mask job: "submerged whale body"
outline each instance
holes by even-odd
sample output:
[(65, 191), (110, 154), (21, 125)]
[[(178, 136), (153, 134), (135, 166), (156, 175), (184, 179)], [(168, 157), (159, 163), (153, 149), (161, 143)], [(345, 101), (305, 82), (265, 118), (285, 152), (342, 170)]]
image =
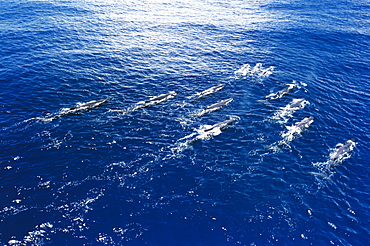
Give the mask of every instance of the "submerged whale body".
[(199, 93), (195, 94), (196, 98), (191, 101), (195, 101), (201, 99), (217, 92), (222, 89), (225, 85), (226, 84), (219, 84), (219, 85), (212, 87)]
[(331, 170), (337, 166), (341, 163), (346, 159), (350, 158), (351, 154), (351, 153), (356, 145), (355, 139), (351, 138), (344, 143), (340, 143), (336, 145), (336, 146), (333, 150), (329, 155), (329, 160), (325, 162), (321, 162), (313, 163), (313, 165), (317, 167), (321, 172), (319, 173), (312, 173), (315, 175), (323, 175), (328, 174), (332, 175), (332, 174)]
[(220, 109), (226, 106), (231, 102), (233, 101), (233, 98), (228, 98), (230, 99), (226, 99), (219, 102), (211, 105), (202, 110), (200, 113), (195, 116), (196, 117), (200, 117), (204, 116), (204, 115), (209, 113)]
[(348, 140), (343, 144), (342, 143), (338, 144), (337, 145), (334, 150), (330, 155), (330, 161), (335, 164), (339, 163), (346, 159), (350, 157), (350, 154), (353, 150), (356, 144), (355, 140), (356, 139), (352, 138)]

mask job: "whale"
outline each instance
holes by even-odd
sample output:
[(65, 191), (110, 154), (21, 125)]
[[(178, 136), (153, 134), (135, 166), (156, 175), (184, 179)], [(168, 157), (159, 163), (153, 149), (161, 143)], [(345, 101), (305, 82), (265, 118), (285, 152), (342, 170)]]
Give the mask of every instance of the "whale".
[(302, 130), (306, 129), (311, 125), (314, 120), (314, 117), (312, 116), (310, 116), (303, 119), (303, 120), (295, 124), (296, 127), (302, 131)]
[(246, 63), (248, 64), (244, 64), (241, 68), (234, 72), (237, 75), (242, 75), (246, 76), (248, 72), (249, 73), (251, 70), (251, 68), (250, 64)]
[(195, 101), (206, 97), (217, 92), (222, 89), (225, 85), (226, 84), (219, 84), (219, 85), (212, 87), (203, 91), (194, 95), (197, 97), (191, 101)]
[(304, 107), (305, 105), (309, 103), (308, 101), (303, 98), (299, 98), (301, 99), (293, 99), (291, 103), (287, 106), (287, 109), (300, 109)]
[(225, 129), (230, 125), (236, 121), (236, 118), (231, 118), (231, 119), (220, 122), (210, 126), (209, 128), (204, 129), (204, 132), (210, 132), (216, 130), (223, 130)]
[[(317, 167), (320, 172), (320, 173), (313, 172), (312, 174), (322, 176), (329, 179), (332, 174), (331, 170), (347, 159), (351, 157), (351, 153), (354, 149), (356, 145), (356, 142), (354, 138), (352, 138), (343, 143), (338, 143), (335, 147), (331, 152), (327, 161), (323, 162), (312, 163), (316, 167)], [(326, 177), (326, 174), (330, 175), (328, 176), (330, 177)]]
[(137, 104), (143, 104), (145, 108), (146, 107), (149, 107), (160, 103), (172, 98), (176, 95), (179, 94), (175, 91), (170, 91), (170, 92), (166, 94), (162, 94), (158, 96), (155, 96), (145, 101), (142, 101)]
[(309, 116), (291, 126), (287, 126), (285, 127), (289, 130), (287, 132), (282, 134), (282, 137), (286, 140), (290, 141), (293, 140), (294, 136), (303, 133), (301, 132), (309, 128), (309, 126), (313, 123), (314, 119), (314, 117), (313, 116)]
[(288, 84), (288, 86), (279, 91), (275, 93), (272, 93), (266, 96), (267, 99), (272, 100), (278, 99), (285, 95), (286, 94), (287, 94), (293, 89), (298, 86), (296, 85), (298, 84), (292, 83), (294, 84)]
[[(178, 140), (179, 142), (180, 149), (186, 148), (187, 147), (191, 144), (197, 141), (210, 139), (211, 137), (216, 136), (222, 133), (222, 131), (226, 129), (231, 125), (237, 120), (241, 118), (235, 116), (231, 116), (230, 119), (211, 125), (204, 125), (202, 126), (193, 133), (186, 136)], [(182, 140), (187, 140), (183, 142), (182, 141)]]
[(196, 117), (200, 117), (204, 116), (204, 115), (209, 113), (220, 109), (226, 106), (231, 102), (233, 101), (233, 98), (228, 98), (230, 99), (226, 99), (211, 105), (203, 109), (202, 110), (200, 113), (195, 116)]
[(73, 115), (79, 114), (83, 112), (83, 111), (87, 111), (95, 108), (98, 107), (107, 102), (110, 101), (110, 98), (104, 98), (106, 99), (94, 100), (83, 103), (77, 103), (75, 107), (67, 108), (62, 108), (59, 113), (51, 117), (40, 118), (41, 120), (45, 122), (49, 122), (57, 119), (64, 116)]
[(303, 98), (299, 98), (301, 99), (293, 99), (291, 103), (288, 104), (284, 107), (282, 107), (276, 112), (273, 114), (275, 115), (270, 118), (278, 120), (279, 123), (285, 123), (288, 121), (288, 117), (292, 117), (292, 114), (296, 111), (304, 108), (306, 104), (309, 104), (309, 102)]
[(107, 99), (94, 100), (84, 103), (80, 103), (76, 105), (76, 107), (69, 108), (65, 108), (63, 114), (75, 114), (81, 111), (83, 111), (95, 108), (106, 102), (107, 102), (111, 99), (109, 98), (105, 98)]
[(156, 96), (150, 98), (150, 99), (136, 103), (136, 106), (130, 111), (133, 111), (137, 109), (150, 107), (156, 105), (174, 97), (174, 96), (178, 94), (176, 91), (170, 91), (169, 93), (163, 94)]
[(356, 143), (354, 138), (352, 138), (343, 143), (341, 143), (337, 144), (334, 150), (330, 155), (329, 157), (329, 161), (335, 164), (339, 163), (346, 159), (350, 157), (350, 154), (353, 150), (356, 144)]

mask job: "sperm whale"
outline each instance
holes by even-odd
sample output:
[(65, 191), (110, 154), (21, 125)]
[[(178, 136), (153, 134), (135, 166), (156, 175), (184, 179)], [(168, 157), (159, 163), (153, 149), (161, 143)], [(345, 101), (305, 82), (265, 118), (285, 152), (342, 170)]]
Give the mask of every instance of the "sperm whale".
[(200, 113), (195, 116), (196, 117), (200, 117), (204, 116), (204, 115), (220, 109), (226, 106), (231, 102), (233, 101), (233, 98), (228, 98), (230, 99), (226, 99), (219, 102), (211, 105), (202, 110)]
[(46, 122), (52, 121), (61, 117), (70, 115), (74, 115), (82, 113), (83, 111), (87, 111), (91, 109), (93, 109), (109, 101), (111, 99), (109, 98), (105, 98), (107, 99), (94, 100), (87, 102), (83, 103), (79, 103), (74, 107), (69, 108), (65, 108), (61, 109), (59, 113), (51, 117), (48, 117), (41, 119)]
[[(178, 140), (180, 144), (181, 149), (185, 148), (191, 144), (197, 141), (201, 140), (205, 140), (218, 135), (222, 133), (222, 131), (226, 129), (231, 125), (237, 120), (241, 118), (234, 116), (233, 116), (229, 119), (212, 125), (206, 125), (202, 126), (193, 133), (186, 136)], [(182, 140), (187, 140), (183, 142), (182, 141)]]
[(285, 140), (285, 141), (289, 141), (293, 140), (294, 136), (301, 134), (305, 129), (309, 128), (309, 126), (313, 123), (314, 119), (315, 118), (313, 116), (307, 117), (291, 126), (287, 126), (285, 127), (289, 130), (281, 135)]
[(220, 122), (213, 125), (208, 128), (204, 129), (204, 132), (209, 132), (217, 130), (218, 131), (223, 130), (236, 121), (236, 118), (231, 118), (231, 119)]
[[(320, 173), (313, 172), (311, 173), (318, 176), (322, 176), (329, 179), (332, 174), (333, 174), (331, 170), (338, 165), (351, 156), (351, 153), (356, 145), (355, 139), (351, 138), (344, 143), (338, 143), (334, 149), (333, 149), (329, 155), (329, 159), (325, 162), (321, 162), (313, 163), (314, 166), (317, 167), (320, 172)], [(329, 175), (329, 177), (325, 176)]]
[(151, 107), (163, 102), (164, 102), (174, 97), (178, 94), (176, 91), (170, 91), (169, 93), (163, 94), (156, 96), (152, 97), (149, 99), (144, 101), (140, 101), (135, 104), (134, 106), (129, 109), (125, 110), (120, 110), (121, 112), (128, 113), (132, 112), (139, 109)]
[(304, 108), (305, 105), (309, 103), (308, 101), (303, 98), (299, 98), (301, 99), (293, 99), (293, 100), (288, 106), (287, 104), (287, 109), (293, 109), (291, 110), (300, 109)]
[(306, 104), (310, 104), (309, 103), (306, 99), (302, 98), (298, 99), (293, 99), (291, 103), (290, 103), (284, 107), (282, 107), (276, 112), (275, 112), (273, 117), (270, 118), (277, 120), (278, 120), (279, 123), (285, 123), (288, 121), (288, 117), (292, 117), (292, 114), (296, 111), (304, 108)]
[(217, 92), (223, 88), (224, 88), (225, 84), (219, 84), (219, 85), (212, 87), (203, 91), (194, 95), (197, 97), (191, 101), (193, 102), (195, 101), (206, 97)]
[(330, 154), (329, 159), (333, 164), (337, 164), (350, 157), (350, 154), (353, 150), (356, 144), (355, 140), (356, 139), (352, 138), (343, 143), (344, 144), (341, 143), (337, 144), (333, 152)]
[(141, 108), (150, 107), (158, 104), (168, 100), (169, 99), (173, 98), (178, 93), (175, 91), (170, 91), (170, 92), (166, 94), (162, 94), (158, 96), (155, 96), (147, 100), (138, 102), (137, 104), (137, 108)]
[(77, 107), (69, 108), (65, 109), (64, 115), (65, 114), (75, 114), (85, 110), (92, 109), (99, 106), (104, 103), (109, 101), (110, 99), (111, 98), (107, 98), (105, 99), (95, 100), (84, 103), (80, 103), (75, 106)]
[(288, 84), (288, 86), (279, 91), (275, 93), (272, 93), (266, 96), (267, 99), (273, 100), (281, 98), (283, 96), (288, 93), (293, 89), (298, 86), (296, 85), (298, 84), (293, 83), (292, 84)]

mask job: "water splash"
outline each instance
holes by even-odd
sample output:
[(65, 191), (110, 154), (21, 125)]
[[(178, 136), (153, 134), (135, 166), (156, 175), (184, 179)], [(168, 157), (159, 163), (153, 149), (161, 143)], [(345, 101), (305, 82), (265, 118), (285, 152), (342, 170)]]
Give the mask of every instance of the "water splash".
[(260, 78), (264, 78), (268, 77), (273, 73), (275, 66), (271, 66), (267, 68), (263, 68), (263, 67), (262, 63), (257, 63), (253, 68), (250, 64), (246, 63), (248, 64), (244, 64), (241, 68), (234, 72), (234, 73), (236, 76), (255, 77)]

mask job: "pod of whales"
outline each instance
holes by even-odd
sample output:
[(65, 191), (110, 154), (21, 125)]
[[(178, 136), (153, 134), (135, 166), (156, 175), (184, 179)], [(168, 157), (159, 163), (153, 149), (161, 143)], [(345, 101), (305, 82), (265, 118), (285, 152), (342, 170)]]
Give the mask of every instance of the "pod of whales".
[[(181, 145), (188, 145), (198, 140), (203, 140), (219, 134), (235, 122), (240, 117), (234, 116), (229, 119), (210, 125), (202, 125), (196, 132), (186, 136), (179, 140), (187, 140)], [(355, 139), (351, 138), (345, 142), (338, 144), (329, 155), (329, 159), (327, 162), (314, 164), (326, 172), (330, 168), (335, 166), (350, 157), (351, 153), (356, 145)], [(109, 101), (110, 97), (105, 99), (95, 100), (83, 103), (79, 103), (74, 107), (61, 109), (56, 115), (48, 118), (43, 118), (44, 121), (51, 121), (63, 116), (79, 114), (83, 112), (96, 108)], [(290, 126), (286, 126), (287, 131), (281, 134), (283, 140), (277, 145), (286, 144), (311, 126), (314, 120), (314, 116), (309, 116)], [(286, 116), (291, 116), (296, 110), (303, 109), (309, 102), (303, 98), (296, 98), (284, 107), (280, 107), (280, 111), (276, 112), (273, 118), (278, 119), (283, 119), (287, 122)], [(137, 102), (132, 108), (125, 112), (131, 112), (138, 109), (151, 107), (175, 97), (178, 93), (175, 90), (170, 92), (149, 98), (148, 100)], [(253, 68), (248, 64), (244, 65), (234, 74), (246, 76), (267, 76), (271, 74), (274, 68), (273, 66), (266, 69), (262, 68), (262, 63), (257, 63)], [(202, 109), (195, 117), (201, 117), (207, 114), (225, 107), (235, 99), (229, 98), (220, 101)], [(296, 87), (301, 88), (294, 82), (286, 85), (286, 87), (274, 93), (267, 95), (265, 99), (272, 100), (279, 99), (290, 92)], [(190, 98), (195, 98), (191, 102), (207, 97), (223, 89), (226, 84), (220, 84), (197, 93)], [(301, 83), (302, 85), (306, 86), (305, 84)]]

